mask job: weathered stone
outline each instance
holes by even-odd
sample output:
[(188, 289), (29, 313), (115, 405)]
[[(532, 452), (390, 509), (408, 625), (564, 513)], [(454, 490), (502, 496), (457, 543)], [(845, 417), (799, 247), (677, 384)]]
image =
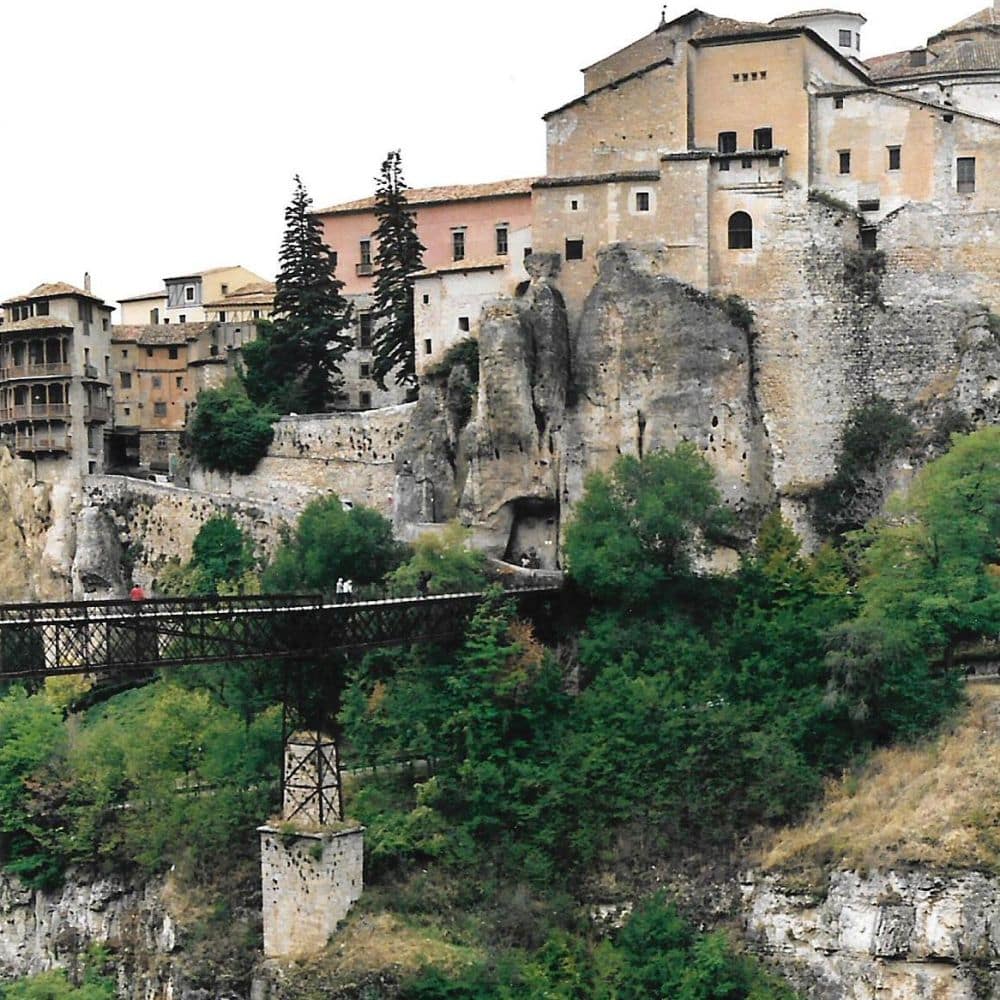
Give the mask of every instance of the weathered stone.
[(92, 506), (82, 508), (76, 522), (76, 543), (72, 569), (73, 597), (78, 600), (96, 600), (122, 596), (128, 588), (124, 575), (123, 549), (112, 517), (108, 511)]

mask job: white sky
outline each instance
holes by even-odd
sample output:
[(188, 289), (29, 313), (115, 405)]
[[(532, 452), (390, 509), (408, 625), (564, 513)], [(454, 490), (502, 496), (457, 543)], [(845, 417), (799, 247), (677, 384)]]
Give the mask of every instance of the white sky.
[[(581, 68), (651, 31), (659, 21), (660, 3), (640, 0), (590, 4), (576, 0), (429, 0), (419, 3), (324, 0), (89, 0), (12, 1), (3, 4), (0, 85), (3, 152), (0, 157), (0, 296), (18, 294), (45, 280), (82, 284), (84, 270), (92, 272), (94, 292), (109, 300), (158, 288), (164, 276), (238, 263), (272, 278), (293, 174), (300, 172), (317, 206), (367, 196), (386, 150), (401, 147), (407, 181), (414, 187), (534, 175), (544, 172), (543, 113), (582, 93)], [(850, 0), (846, 5), (869, 18), (862, 36), (863, 57), (917, 46), (935, 31), (986, 6), (988, 0), (959, 0), (945, 9), (926, 0)], [(820, 2), (812, 0), (703, 0), (702, 8), (719, 15), (764, 21)], [(695, 6), (690, 1), (667, 5), (671, 19)]]

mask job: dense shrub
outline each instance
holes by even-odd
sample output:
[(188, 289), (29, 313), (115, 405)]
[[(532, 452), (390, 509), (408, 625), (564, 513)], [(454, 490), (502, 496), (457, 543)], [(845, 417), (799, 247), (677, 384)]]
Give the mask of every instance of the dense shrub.
[(186, 433), (187, 444), (198, 462), (208, 469), (245, 474), (251, 473), (266, 453), (274, 435), (272, 424), (277, 418), (275, 413), (252, 402), (239, 381), (230, 379), (222, 388), (202, 390), (198, 395), (195, 409)]

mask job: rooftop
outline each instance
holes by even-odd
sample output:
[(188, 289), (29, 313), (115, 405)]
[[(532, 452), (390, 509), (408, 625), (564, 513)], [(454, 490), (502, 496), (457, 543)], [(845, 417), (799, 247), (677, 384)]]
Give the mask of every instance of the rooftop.
[(166, 298), (167, 294), (165, 288), (154, 291), (135, 295), (127, 297), (123, 297), (116, 301), (123, 303), (156, 299), (161, 298)]
[(931, 75), (957, 74), (969, 72), (1000, 71), (1000, 35), (989, 35), (981, 34), (967, 41), (948, 38), (925, 50), (914, 50), (926, 53), (923, 60), (914, 65), (911, 50), (889, 54), (868, 59), (866, 64), (874, 81)]
[(215, 273), (241, 269), (242, 265), (237, 264), (235, 265), (223, 266), (211, 268), (205, 270), (185, 272), (174, 276), (168, 277), (163, 279), (165, 283), (202, 278)]
[(50, 317), (32, 317), (19, 321), (0, 324), (0, 335), (14, 332), (24, 332), (40, 330), (48, 330), (73, 329), (73, 324), (67, 320), (49, 316)]
[(90, 292), (65, 282), (53, 282), (38, 285), (28, 293), (7, 299), (1, 304), (5, 305), (47, 298), (66, 297), (70, 296), (87, 299), (105, 306), (104, 300)]
[(215, 300), (204, 303), (205, 307), (233, 307), (259, 305), (272, 305), (276, 292), (275, 282), (254, 282), (240, 287), (229, 293)]
[(860, 13), (840, 9), (826, 8), (807, 10), (798, 12), (772, 19), (771, 24), (777, 24), (788, 21), (806, 18), (822, 17), (827, 16), (845, 16), (859, 19), (866, 23), (867, 19)]
[[(531, 186), (535, 178), (520, 178), (486, 183), (442, 186), (423, 188), (411, 188), (406, 193), (408, 203), (412, 206), (426, 206), (457, 201), (467, 201), (498, 197), (509, 197), (523, 195), (530, 195)], [(311, 215), (343, 214), (373, 210), (375, 203), (374, 195), (361, 199), (314, 210)]]
[(113, 342), (132, 342), (142, 346), (166, 346), (181, 345), (197, 339), (201, 335), (215, 328), (217, 324), (209, 322), (195, 322), (182, 324), (137, 325), (116, 325), (111, 327), (111, 338)]
[(504, 255), (498, 255), (474, 260), (466, 260), (454, 262), (449, 262), (435, 268), (414, 272), (411, 276), (415, 278), (422, 278), (442, 274), (478, 270), (487, 270), (503, 268), (509, 263), (511, 257)]

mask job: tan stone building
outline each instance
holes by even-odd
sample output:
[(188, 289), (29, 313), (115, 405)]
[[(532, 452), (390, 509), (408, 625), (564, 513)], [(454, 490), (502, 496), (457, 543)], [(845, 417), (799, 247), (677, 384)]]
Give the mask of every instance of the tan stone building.
[(274, 282), (256, 281), (224, 293), (219, 298), (204, 302), (204, 310), (209, 321), (234, 324), (243, 324), (270, 319), (273, 313), (276, 288)]
[(668, 273), (705, 291), (736, 292), (749, 298), (770, 290), (782, 268), (769, 254), (784, 236), (793, 207), (811, 197), (838, 203), (857, 220), (857, 245), (876, 248), (880, 224), (904, 206), (932, 205), (942, 213), (980, 212), (1000, 207), (1000, 190), (984, 163), (995, 162), (1000, 140), (1000, 100), (979, 74), (1000, 74), (995, 7), (932, 38), (918, 73), (901, 54), (864, 63), (860, 59), (862, 15), (828, 9), (790, 15), (766, 24), (736, 21), (693, 10), (584, 70), (584, 94), (547, 114), (547, 174), (533, 185), (533, 248), (560, 256), (559, 284), (574, 317), (595, 280), (597, 251), (620, 241), (657, 249)]
[(112, 308), (91, 292), (87, 276), (84, 289), (62, 282), (44, 284), (2, 303), (4, 321), (0, 329), (0, 438), (15, 454), (35, 461), (39, 479), (55, 476), (68, 460), (81, 475), (104, 471), (104, 431), (110, 420), (109, 387), (111, 370), (110, 327)]

